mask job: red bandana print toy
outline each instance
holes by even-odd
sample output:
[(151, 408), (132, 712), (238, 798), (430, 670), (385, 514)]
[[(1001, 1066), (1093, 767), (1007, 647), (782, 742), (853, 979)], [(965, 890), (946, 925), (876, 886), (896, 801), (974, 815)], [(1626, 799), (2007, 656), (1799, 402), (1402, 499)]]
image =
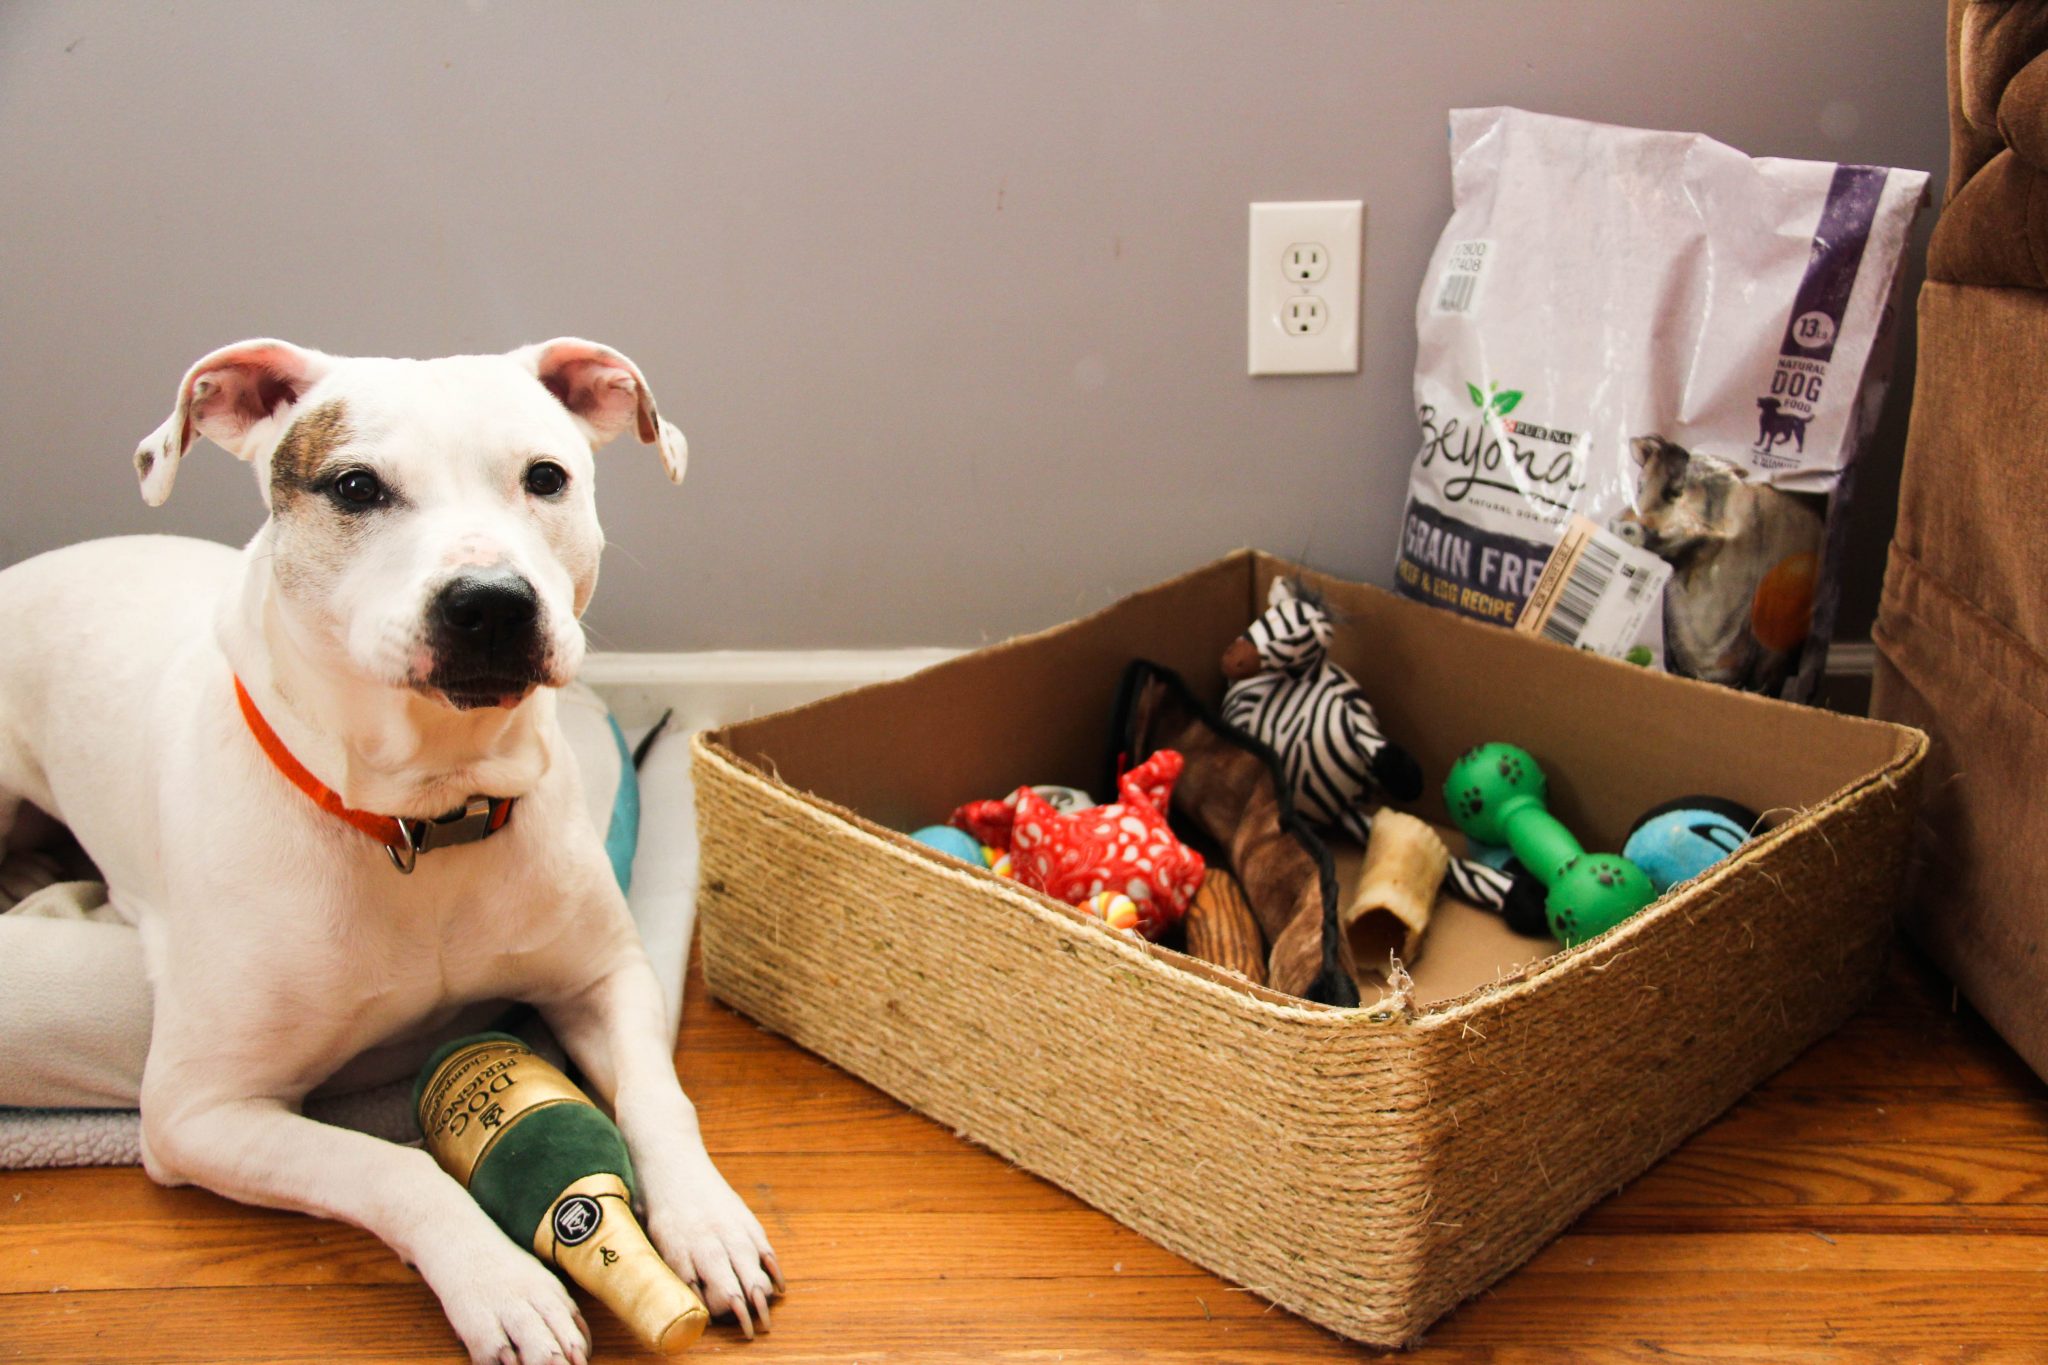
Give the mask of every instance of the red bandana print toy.
[(971, 802), (955, 812), (950, 822), (1010, 857), (1010, 874), (1027, 886), (1098, 914), (1118, 897), (1128, 897), (1136, 913), (1110, 917), (1110, 922), (1154, 940), (1183, 916), (1206, 871), (1202, 857), (1175, 838), (1164, 815), (1184, 762), (1176, 750), (1160, 750), (1120, 778), (1118, 803), (1062, 813), (1025, 785), (1005, 799)]

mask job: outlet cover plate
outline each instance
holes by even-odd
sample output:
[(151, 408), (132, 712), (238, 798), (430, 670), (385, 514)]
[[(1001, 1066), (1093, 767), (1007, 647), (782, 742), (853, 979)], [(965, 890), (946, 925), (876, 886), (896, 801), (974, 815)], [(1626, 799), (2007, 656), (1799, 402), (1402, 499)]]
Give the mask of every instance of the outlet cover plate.
[[(1248, 267), (1248, 374), (1253, 375), (1356, 373), (1360, 367), (1361, 275), (1364, 219), (1362, 200), (1251, 203)], [(1310, 333), (1288, 330), (1291, 301), (1309, 295), (1321, 301), (1327, 321)], [(1296, 248), (1306, 244), (1323, 247), (1326, 261), (1319, 278), (1309, 282), (1291, 278), (1290, 261)]]

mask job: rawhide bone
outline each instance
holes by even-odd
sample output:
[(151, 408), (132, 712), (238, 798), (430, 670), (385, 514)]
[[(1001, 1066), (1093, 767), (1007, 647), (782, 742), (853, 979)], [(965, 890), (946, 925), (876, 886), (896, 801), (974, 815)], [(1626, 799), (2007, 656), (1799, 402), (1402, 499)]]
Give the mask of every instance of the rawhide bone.
[(1425, 822), (1404, 812), (1382, 809), (1372, 819), (1370, 836), (1355, 892), (1339, 916), (1355, 964), (1370, 969), (1387, 965), (1391, 954), (1410, 966), (1419, 957), (1423, 936), (1449, 865), (1449, 853), (1440, 836)]
[(1266, 943), (1266, 984), (1272, 989), (1320, 1003), (1353, 1008), (1360, 1002), (1348, 951), (1338, 924), (1338, 882), (1328, 853), (1305, 821), (1295, 814), (1278, 756), (1257, 740), (1223, 722), (1170, 669), (1139, 659), (1127, 668), (1119, 694), (1110, 755), (1113, 768), (1141, 761), (1159, 748), (1174, 748), (1184, 756), (1184, 771), (1172, 795), (1172, 810), (1218, 853), (1216, 861), (1236, 875)]

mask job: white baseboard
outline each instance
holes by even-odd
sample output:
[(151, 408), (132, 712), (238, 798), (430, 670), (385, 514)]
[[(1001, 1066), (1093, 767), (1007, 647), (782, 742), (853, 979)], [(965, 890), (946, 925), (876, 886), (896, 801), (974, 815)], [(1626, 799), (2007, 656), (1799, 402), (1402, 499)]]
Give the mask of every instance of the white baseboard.
[(733, 722), (798, 705), (856, 687), (897, 678), (957, 656), (962, 650), (941, 648), (896, 648), (868, 650), (790, 650), (674, 652), (595, 652), (587, 656), (580, 678), (605, 696), (625, 730), (632, 731), (652, 723), (663, 711), (674, 708), (676, 726), (685, 732)]
[[(892, 648), (867, 650), (782, 650), (678, 652), (594, 652), (587, 657), (581, 679), (602, 693), (628, 731), (648, 726), (664, 711), (674, 707), (677, 725), (685, 731), (725, 724), (798, 705), (856, 687), (897, 678), (958, 656), (964, 650), (941, 648)], [(1867, 641), (1835, 642), (1829, 650), (1828, 675), (1866, 679), (1874, 671), (1875, 647)]]

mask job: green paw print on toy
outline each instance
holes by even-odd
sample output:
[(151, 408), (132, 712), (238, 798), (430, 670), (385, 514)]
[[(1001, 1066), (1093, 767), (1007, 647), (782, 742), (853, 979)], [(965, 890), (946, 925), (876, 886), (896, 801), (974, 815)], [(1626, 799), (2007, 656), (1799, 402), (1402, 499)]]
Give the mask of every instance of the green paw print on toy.
[(1568, 946), (1606, 931), (1654, 901), (1657, 893), (1642, 870), (1620, 854), (1586, 853), (1578, 842), (1546, 809), (1547, 780), (1541, 768), (1526, 751), (1505, 743), (1489, 743), (1465, 753), (1451, 769), (1444, 786), (1446, 804), (1458, 829), (1480, 843), (1510, 846), (1521, 863), (1547, 887), (1546, 915), (1552, 934)]
[[(1528, 794), (1541, 801), (1545, 793), (1545, 778), (1525, 753), (1507, 744), (1489, 744), (1466, 752), (1446, 780), (1446, 801), (1452, 808), (1459, 827), (1483, 843), (1505, 843), (1505, 837), (1481, 837), (1474, 829), (1497, 830), (1500, 826), (1500, 811), (1488, 814), (1490, 804), (1496, 806), (1511, 795)], [(1452, 788), (1462, 781), (1466, 784), (1453, 795)]]

